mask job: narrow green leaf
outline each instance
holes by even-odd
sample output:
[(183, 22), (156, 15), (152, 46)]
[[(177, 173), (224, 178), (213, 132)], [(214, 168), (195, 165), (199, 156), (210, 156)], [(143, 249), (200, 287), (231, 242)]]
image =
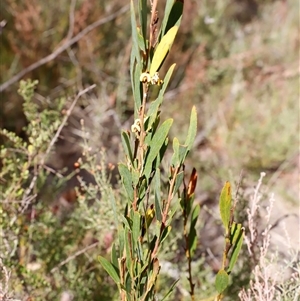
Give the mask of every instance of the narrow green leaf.
[(180, 165), (179, 160), (179, 141), (177, 137), (174, 137), (173, 140), (173, 154), (171, 160), (171, 166), (172, 166), (176, 167)]
[(180, 171), (176, 177), (174, 188), (173, 193), (174, 196), (176, 194), (183, 181), (184, 176), (184, 172), (182, 170), (181, 173)]
[[(134, 5), (133, 0), (131, 0), (131, 17), (132, 33), (132, 37), (133, 43), (130, 60), (130, 66), (131, 82), (133, 93), (135, 104), (137, 105), (137, 109), (140, 107), (141, 103), (141, 90), (140, 85), (141, 87), (140, 78), (141, 70), (142, 70), (140, 53), (139, 44), (139, 36), (136, 23)], [(135, 112), (135, 117), (137, 114), (137, 112)]]
[(166, 138), (165, 141), (160, 150), (157, 157), (156, 157), (154, 166), (156, 169), (159, 168), (162, 161), (164, 157), (164, 155), (167, 149), (169, 140), (170, 139)]
[(98, 259), (100, 263), (102, 266), (114, 281), (117, 285), (118, 284), (120, 283), (120, 279), (115, 267), (111, 264), (108, 260), (101, 256), (99, 256)]
[(140, 179), (140, 175), (139, 171), (133, 168), (131, 173), (132, 179), (132, 183), (133, 187), (136, 187)]
[(165, 28), (165, 31), (167, 31), (175, 25), (179, 27), (182, 19), (183, 7), (183, 1), (175, 1), (174, 5), (173, 5), (169, 15), (168, 21)]
[(160, 169), (158, 168), (157, 167), (154, 179), (154, 184), (155, 202), (155, 206), (156, 218), (160, 223), (162, 219), (161, 199), (161, 178)]
[(160, 238), (160, 244), (162, 244), (166, 238), (167, 238), (171, 231), (172, 227), (170, 226), (169, 226), (165, 228), (164, 229)]
[(191, 222), (189, 236), (188, 235), (189, 241), (189, 247), (191, 256), (193, 256), (195, 251), (197, 247), (197, 238), (196, 225), (197, 221), (200, 211), (200, 205), (196, 205), (193, 210), (191, 217)]
[(188, 153), (188, 150), (186, 145), (179, 145), (179, 151), (178, 155), (179, 159), (179, 165), (183, 164), (185, 160)]
[(131, 288), (132, 278), (130, 274), (130, 273), (127, 272), (125, 278), (125, 286), (127, 286), (123, 289), (126, 291), (126, 297), (127, 299), (125, 300), (133, 300), (134, 298), (132, 294), (131, 293)]
[(187, 147), (187, 151), (190, 151), (192, 147), (196, 136), (197, 130), (197, 113), (196, 108), (197, 107), (193, 106), (190, 118), (190, 122), (189, 126), (188, 133), (185, 143), (185, 144)]
[(160, 34), (160, 39), (161, 41), (161, 36), (162, 36), (167, 32), (166, 28), (166, 24), (167, 25), (170, 13), (174, 4), (174, 0), (167, 0), (166, 3), (164, 11), (164, 17), (162, 21), (162, 25), (161, 28), (162, 30)]
[(231, 226), (230, 233), (230, 239), (231, 245), (235, 245), (238, 238), (239, 234), (241, 230), (241, 224), (237, 224), (236, 222), (233, 222)]
[(140, 70), (141, 70), (141, 66), (140, 51), (138, 45), (138, 35), (137, 26), (136, 22), (134, 5), (133, 0), (131, 0), (131, 5), (130, 9), (131, 15), (132, 36), (133, 42), (133, 46), (132, 50), (134, 54), (134, 56), (137, 60), (137, 65), (138, 65)]
[(149, 144), (149, 152), (145, 160), (146, 160), (145, 168), (144, 169), (144, 173), (147, 179), (149, 179), (150, 174), (152, 170), (152, 166), (153, 162), (157, 156), (166, 139), (170, 129), (173, 122), (173, 120), (171, 119), (167, 119), (157, 130)]
[(123, 148), (125, 152), (125, 153), (130, 160), (133, 165), (133, 157), (132, 153), (130, 140), (129, 133), (126, 131), (122, 131), (121, 136), (123, 147)]
[(141, 200), (143, 200), (145, 196), (148, 186), (147, 182), (144, 176), (142, 180), (140, 183), (138, 191), (139, 198), (138, 199), (138, 205), (140, 204)]
[(135, 211), (134, 214), (133, 219), (132, 234), (134, 249), (136, 249), (137, 243), (138, 240), (141, 235), (142, 230), (141, 229), (141, 218), (140, 213)]
[(126, 216), (120, 215), (120, 219), (123, 223), (125, 227), (125, 228), (130, 229), (132, 228), (132, 223), (130, 219), (125, 217)]
[(142, 96), (142, 92), (141, 85), (142, 85), (140, 81), (141, 69), (136, 65), (134, 72), (134, 91), (135, 109), (135, 117), (136, 119), (138, 115), (138, 111), (141, 106), (142, 100), (141, 102)]
[[(172, 64), (169, 69), (166, 75), (165, 76), (163, 84), (159, 93), (158, 99), (159, 98), (163, 98), (164, 95), (167, 88), (172, 75), (175, 67), (176, 65), (177, 64)], [(162, 103), (162, 100), (161, 101)]]
[(113, 266), (117, 269), (118, 269), (118, 258), (116, 249), (115, 244), (116, 243), (113, 243), (111, 251), (111, 262)]
[[(244, 236), (244, 230), (240, 227), (237, 227), (238, 230), (236, 232), (236, 237), (234, 240), (234, 244), (232, 252), (230, 259), (228, 270), (228, 273), (231, 272), (236, 262), (242, 247)], [(241, 224), (237, 224), (239, 225), (241, 226)]]
[(230, 212), (231, 208), (231, 186), (229, 182), (227, 181), (224, 186), (221, 192), (219, 204), (220, 209), (220, 213), (223, 224), (225, 228), (226, 234), (227, 235), (229, 231)]
[(215, 282), (215, 286), (218, 292), (221, 293), (228, 287), (229, 281), (229, 277), (225, 270), (222, 269), (217, 273)]
[(177, 279), (171, 286), (170, 288), (166, 294), (161, 301), (163, 301), (167, 300), (167, 299), (171, 294), (174, 288), (180, 279)]
[(126, 266), (128, 270), (129, 271), (132, 278), (134, 278), (134, 274), (133, 276), (132, 271), (131, 267), (133, 263), (132, 260), (131, 255), (133, 254), (132, 245), (132, 240), (131, 242), (132, 237), (131, 232), (129, 229), (125, 228), (124, 235), (125, 248), (126, 254)]
[(140, 50), (144, 52), (146, 51), (145, 42), (145, 40), (140, 29), (138, 29), (138, 45)]
[(132, 49), (130, 57), (130, 75), (131, 81), (132, 91), (134, 91), (134, 73), (136, 62), (136, 58), (134, 52), (134, 50)]
[(120, 175), (128, 197), (131, 202), (133, 199), (133, 195), (134, 193), (132, 183), (132, 177), (131, 173), (127, 167), (127, 166), (122, 163), (119, 163), (118, 167)]
[(139, 14), (140, 22), (142, 30), (142, 34), (144, 38), (144, 40), (147, 35), (147, 17), (148, 13), (147, 0), (139, 0)]
[[(143, 263), (145, 259), (144, 257), (143, 248), (141, 243), (139, 239), (137, 242), (137, 256), (140, 263)], [(141, 267), (140, 268), (141, 270)]]
[[(194, 208), (192, 212), (191, 219), (191, 223), (195, 226), (196, 223), (199, 215), (200, 210), (200, 206), (198, 203)], [(193, 194), (192, 194), (189, 201), (191, 205), (193, 204), (195, 195)], [(190, 213), (189, 211), (188, 214)]]

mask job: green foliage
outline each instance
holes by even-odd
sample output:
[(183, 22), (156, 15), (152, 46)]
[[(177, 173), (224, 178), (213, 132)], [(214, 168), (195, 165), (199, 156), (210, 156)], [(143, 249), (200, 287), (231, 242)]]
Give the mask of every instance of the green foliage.
[(232, 204), (231, 186), (229, 182), (226, 182), (221, 192), (219, 204), (221, 217), (225, 231), (225, 239), (223, 256), (222, 263), (222, 267), (217, 274), (215, 282), (216, 288), (219, 293), (217, 299), (220, 300), (222, 299), (222, 294), (229, 284), (229, 278), (228, 276), (231, 272), (236, 262), (242, 246), (244, 234), (244, 229), (241, 224), (237, 224), (234, 220), (234, 213), (236, 204)]
[[(131, 16), (133, 43), (130, 65), (132, 89), (135, 103), (134, 110), (136, 119), (131, 128), (131, 133), (122, 131), (122, 139), (126, 162), (118, 164), (126, 199), (127, 206), (124, 215), (120, 217), (118, 252), (113, 248), (111, 263), (101, 256), (99, 261), (118, 286), (121, 300), (153, 300), (157, 295), (157, 284), (161, 267), (160, 258), (163, 252), (164, 242), (171, 232), (171, 226), (172, 220), (179, 207), (175, 204), (180, 200), (177, 196), (180, 188), (183, 184), (185, 159), (192, 147), (197, 128), (197, 116), (195, 107), (192, 111), (189, 128), (185, 144), (180, 145), (178, 139), (174, 138), (174, 153), (169, 166), (170, 170), (168, 176), (167, 195), (162, 197), (160, 182), (162, 181), (160, 169), (169, 141), (169, 132), (174, 120), (168, 119), (160, 124), (160, 108), (162, 104), (165, 91), (175, 66), (171, 66), (164, 81), (157, 72), (164, 61), (176, 36), (180, 22), (181, 16), (176, 16), (178, 20), (174, 26), (158, 39), (156, 48), (153, 36), (157, 30), (156, 26), (156, 8), (153, 4), (149, 32), (149, 37), (147, 37), (147, 16), (143, 11), (146, 5), (140, 2), (138, 8), (142, 31), (137, 28), (133, 1), (131, 1)], [(192, 214), (190, 208), (187, 213), (188, 204), (194, 200), (195, 177), (192, 191), (184, 189), (182, 200), (182, 206), (185, 212), (185, 221), (191, 215), (191, 223), (189, 232), (185, 231), (188, 251), (193, 255), (197, 244), (195, 226), (199, 212), (199, 206), (196, 206)], [(151, 90), (157, 86), (160, 90), (157, 97), (148, 105)], [(163, 24), (167, 25), (175, 18), (172, 8), (170, 14), (165, 14)], [(170, 295), (171, 290), (165, 294), (164, 298)], [(156, 223), (152, 222), (156, 216)], [(168, 1), (168, 7), (172, 1)], [(162, 32), (166, 28), (162, 27)]]
[[(48, 200), (46, 192), (51, 194), (50, 199), (54, 202), (56, 193), (68, 179), (57, 178), (46, 170), (47, 157), (52, 151), (56, 134), (61, 123), (61, 110), (65, 99), (59, 99), (52, 102), (52, 109), (46, 109), (33, 102), (33, 95), (38, 81), (21, 81), (19, 91), (24, 99), (24, 112), (29, 121), (26, 129), (27, 139), (23, 139), (5, 129), (1, 129), (1, 135), (5, 136), (4, 143), (1, 147), (0, 161), (2, 165), (0, 173), (1, 187), (0, 191), (1, 207), (1, 244), (0, 248), (2, 263), (10, 272), (10, 278), (6, 278), (1, 273), (1, 284), (7, 282), (7, 288), (11, 290), (16, 298), (32, 297), (36, 300), (57, 300), (58, 296), (67, 290), (71, 290), (80, 300), (99, 298), (109, 301), (113, 294), (109, 281), (106, 285), (105, 276), (98, 270), (97, 253), (89, 250), (98, 249), (106, 235), (112, 235), (114, 216), (119, 209), (119, 203), (115, 202), (115, 207), (111, 206), (113, 197), (104, 161), (99, 166), (94, 155), (90, 154), (88, 145), (85, 151), (87, 157), (81, 167), (92, 172), (95, 176), (96, 185), (88, 186), (82, 181), (81, 189), (86, 192), (78, 197), (78, 204), (72, 212), (61, 212), (61, 217), (56, 213), (55, 208)], [(100, 284), (104, 292), (100, 292), (96, 289)], [(88, 205), (93, 199), (93, 206)], [(105, 161), (105, 154), (101, 155)], [(101, 194), (101, 203), (99, 198)]]
[[(39, 78), (39, 85), (34, 81), (20, 82), (20, 90), (23, 106), (13, 86), (2, 94), (0, 118), (1, 125), (0, 174), (1, 225), (0, 292), (5, 281), (5, 266), (11, 273), (8, 286), (15, 299), (56, 300), (68, 290), (76, 300), (119, 300), (121, 291), (123, 298), (131, 299), (133, 295), (162, 300), (181, 300), (189, 294), (191, 300), (214, 300), (217, 296), (226, 300), (236, 299), (241, 287), (249, 288), (253, 257), (259, 258), (259, 242), (252, 256), (242, 247), (244, 234), (242, 225), (232, 220), (233, 206), (227, 183), (222, 191), (220, 203), (221, 223), (225, 230), (224, 252), (210, 248), (218, 239), (210, 234), (219, 228), (213, 214), (209, 217), (213, 224), (204, 225), (203, 216), (212, 209), (207, 208), (217, 197), (219, 187), (215, 184), (245, 168), (248, 179), (262, 169), (277, 170), (268, 186), (285, 192), (285, 200), (298, 201), (293, 193), (290, 172), (293, 167), (289, 157), (296, 152), (298, 125), (295, 97), (298, 93), (297, 63), (298, 23), (296, 1), (284, 3), (264, 1), (259, 4), (259, 15), (255, 14), (251, 8), (244, 10), (254, 21), (245, 26), (239, 23), (240, 5), (258, 1), (217, 1), (185, 3), (188, 17), (182, 21), (183, 1), (165, 1), (165, 10), (149, 18), (149, 1), (141, 0), (138, 6), (131, 0), (131, 11), (91, 32), (54, 60), (29, 74), (33, 78)], [(122, 181), (122, 191), (113, 190), (108, 182), (105, 162), (100, 162), (89, 152), (90, 146), (99, 153), (96, 134), (83, 151), (88, 156), (79, 161), (80, 167), (95, 176), (96, 185), (88, 185), (81, 180), (77, 193), (77, 201), (70, 211), (57, 214), (48, 198), (55, 199), (68, 179), (59, 177), (64, 171), (54, 174), (43, 166), (52, 150), (54, 135), (61, 124), (61, 110), (66, 98), (57, 98), (57, 93), (67, 95), (90, 82), (95, 82), (101, 91), (99, 98), (115, 100), (118, 113), (134, 111), (135, 121), (131, 131), (123, 131), (121, 137), (125, 158), (118, 166)], [(2, 33), (3, 42), (1, 78), (3, 83), (26, 66), (58, 49), (69, 31), (72, 13), (69, 1), (53, 3), (27, 1), (17, 6), (15, 1), (4, 1), (3, 16), (8, 22)], [(74, 35), (96, 20), (111, 13), (104, 4), (80, 0), (76, 2), (74, 17)], [(298, 277), (276, 283), (276, 301), (299, 298)], [(201, 185), (196, 194), (195, 187), (197, 173), (193, 171), (188, 182), (185, 167), (196, 166), (201, 178)], [(234, 208), (239, 220), (246, 221), (245, 208)], [(133, 49), (129, 56), (129, 43), (130, 19), (132, 32)], [(111, 247), (104, 247), (108, 233), (114, 242)], [(289, 265), (299, 275), (298, 259)], [(122, 6), (126, 1), (112, 1), (111, 8)], [(193, 105), (189, 126), (185, 119)], [(273, 180), (285, 176), (287, 184)], [(215, 264), (215, 257), (221, 257), (221, 267)], [(130, 81), (126, 76), (130, 56)], [(89, 96), (82, 100), (83, 107), (90, 102)], [(195, 137), (198, 147), (191, 152)], [(249, 296), (255, 298), (255, 287)], [(27, 125), (23, 130), (23, 114)], [(208, 232), (203, 238), (199, 233)], [(129, 117), (121, 114), (121, 120)]]

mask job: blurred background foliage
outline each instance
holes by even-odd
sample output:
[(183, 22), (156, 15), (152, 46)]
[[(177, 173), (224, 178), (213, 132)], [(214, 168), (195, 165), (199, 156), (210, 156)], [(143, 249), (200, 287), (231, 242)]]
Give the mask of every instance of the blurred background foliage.
[[(280, 1), (231, 0), (227, 1), (189, 1), (185, 3), (183, 25), (168, 61), (177, 63), (177, 68), (167, 96), (167, 112), (174, 114), (178, 127), (173, 130), (177, 132), (186, 122), (187, 108), (196, 103), (198, 109), (200, 124), (196, 156), (219, 166), (228, 166), (253, 170), (268, 169), (275, 170), (288, 157), (296, 153), (297, 129), (298, 117), (295, 109), (298, 93), (299, 45), (297, 4), (296, 0)], [(111, 108), (116, 110), (122, 122), (130, 116), (132, 103), (128, 71), (128, 67), (131, 43), (129, 16), (127, 12), (93, 30), (54, 59), (24, 76), (39, 80), (36, 96), (36, 101), (47, 99), (51, 105), (51, 99), (72, 94), (89, 84), (96, 83), (97, 87), (94, 97), (99, 98)], [(74, 1), (74, 14), (72, 14), (72, 2), (62, 0), (50, 3), (43, 1), (22, 1), (6, 0), (2, 3), (0, 19), (7, 22), (1, 33), (1, 84), (25, 68), (53, 52), (64, 43), (69, 31), (69, 15), (73, 20), (73, 36), (97, 20), (106, 16), (126, 5), (127, 1)], [(22, 135), (25, 119), (22, 113), (21, 99), (16, 92), (17, 83), (7, 88), (1, 95), (1, 126)], [(90, 103), (89, 98), (79, 106), (86, 108)], [(160, 2), (161, 14), (163, 10), (163, 2)], [(208, 155), (209, 150), (214, 154)]]
[[(214, 206), (224, 181), (229, 178), (234, 183), (243, 168), (247, 187), (251, 187), (260, 171), (267, 171), (268, 177), (267, 189), (279, 191), (283, 202), (295, 207), (298, 201), (299, 119), (299, 3), (295, 0), (227, 0), (195, 1), (185, 1), (182, 25), (167, 61), (177, 64), (162, 110), (162, 115), (172, 116), (175, 120), (172, 132), (183, 141), (191, 106), (196, 105), (198, 112), (199, 127), (194, 150), (189, 159), (187, 169), (196, 167), (199, 173), (198, 200), (202, 205)], [(43, 108), (53, 108), (55, 99), (63, 97), (67, 99), (94, 82), (98, 86), (80, 100), (69, 121), (69, 130), (64, 134), (68, 143), (61, 141), (49, 163), (59, 169), (72, 165), (79, 156), (81, 137), (79, 119), (86, 119), (86, 128), (91, 132), (90, 145), (96, 150), (104, 145), (108, 150), (108, 161), (117, 162), (119, 155), (119, 130), (128, 127), (133, 105), (129, 73), (129, 65), (131, 46), (131, 32), (129, 10), (91, 31), (52, 60), (27, 74), (23, 77), (40, 80), (33, 101)], [(0, 80), (2, 84), (19, 72), (58, 49), (66, 40), (69, 34), (76, 35), (97, 20), (107, 17), (128, 4), (128, 0), (110, 1), (80, 0), (74, 1), (61, 0), (48, 2), (41, 0), (3, 0), (1, 4), (0, 20), (7, 24), (1, 27)], [(9, 130), (26, 139), (26, 134), (23, 129), (26, 124), (21, 97), (17, 94), (18, 82), (1, 92), (0, 126)], [(83, 271), (92, 279), (90, 283), (76, 288), (82, 291), (82, 300), (104, 300), (93, 289), (100, 283), (108, 286), (106, 291), (109, 296), (109, 284), (87, 271), (96, 269), (85, 262)], [(82, 216), (78, 208), (66, 229), (77, 229), (78, 235), (84, 236), (83, 226), (75, 222)], [(203, 242), (212, 240), (208, 225), (201, 232)], [(68, 280), (75, 287), (81, 283), (78, 279), (87, 278), (78, 273), (79, 278)], [(56, 240), (42, 242), (52, 245), (44, 248), (59, 247)], [(164, 1), (159, 1), (159, 17), (163, 14)], [(64, 241), (65, 233), (59, 232), (59, 225), (55, 235)], [(53, 287), (60, 283), (63, 273), (54, 282)], [(70, 240), (80, 239), (70, 235)], [(72, 269), (71, 262), (65, 269)], [(49, 299), (53, 293), (49, 290)], [(210, 277), (206, 273), (203, 278)]]

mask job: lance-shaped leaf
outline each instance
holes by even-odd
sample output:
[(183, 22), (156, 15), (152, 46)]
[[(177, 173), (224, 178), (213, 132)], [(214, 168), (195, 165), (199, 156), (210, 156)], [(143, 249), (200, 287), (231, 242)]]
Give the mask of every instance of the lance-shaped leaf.
[(111, 262), (113, 266), (117, 269), (118, 269), (118, 258), (116, 249), (115, 244), (116, 243), (113, 243), (111, 251)]
[(164, 17), (163, 19), (161, 29), (162, 27), (161, 34), (162, 35), (164, 35), (172, 26), (177, 25), (179, 28), (180, 24), (183, 10), (183, 2), (185, 1), (179, 0), (175, 0), (175, 4), (173, 0), (167, 0), (166, 7), (165, 5)]
[(174, 288), (180, 279), (177, 279), (171, 286), (167, 293), (166, 294), (161, 301), (166, 301), (171, 294)]
[(154, 178), (154, 184), (155, 202), (155, 206), (156, 218), (160, 223), (162, 219), (161, 199), (161, 180), (160, 169), (158, 168), (157, 167), (156, 172)]
[(118, 274), (118, 269), (111, 264), (108, 260), (101, 256), (99, 256), (98, 259), (100, 263), (102, 266), (110, 276), (115, 282), (117, 284), (121, 283), (120, 282), (120, 278)]
[(138, 238), (140, 237), (141, 233), (141, 216), (139, 212), (135, 211), (133, 214), (133, 219), (132, 232), (133, 244), (133, 248), (136, 249), (137, 245)]
[(147, 4), (147, 0), (139, 0), (139, 21), (141, 25), (142, 35), (142, 36), (144, 39), (144, 49), (146, 46), (146, 40), (145, 38), (147, 34), (147, 19), (148, 11)]
[(164, 35), (167, 30), (166, 31), (166, 27), (169, 17), (170, 13), (174, 4), (174, 0), (167, 0), (166, 3), (164, 11), (164, 17), (162, 21), (161, 30), (161, 34)]
[(118, 166), (119, 171), (128, 197), (130, 200), (131, 202), (133, 199), (133, 195), (134, 193), (132, 183), (132, 177), (131, 173), (127, 167), (127, 166), (122, 163), (121, 162)]
[(219, 271), (216, 276), (215, 285), (216, 288), (219, 293), (219, 294), (223, 292), (227, 287), (229, 283), (229, 277), (225, 270), (223, 270), (223, 269)]
[(154, 53), (151, 64), (149, 73), (152, 78), (156, 72), (158, 71), (162, 63), (166, 57), (173, 43), (178, 30), (178, 26), (173, 26), (163, 37), (157, 47)]
[(181, 185), (183, 181), (184, 176), (184, 172), (182, 171), (178, 173), (175, 180), (175, 183), (173, 191), (173, 195), (175, 195)]
[(237, 224), (234, 231), (232, 241), (233, 247), (229, 263), (229, 266), (227, 271), (229, 274), (232, 270), (236, 262), (240, 252), (243, 242), (244, 234), (244, 230), (241, 226), (241, 224)]
[[(185, 144), (187, 147), (187, 152), (191, 150), (192, 147), (196, 136), (197, 130), (197, 111), (195, 106), (193, 106), (190, 118), (190, 122), (187, 137), (185, 143)], [(185, 159), (184, 157), (183, 160)]]
[(164, 144), (167, 137), (173, 121), (172, 119), (167, 119), (157, 130), (149, 144), (149, 152), (146, 158), (145, 157), (146, 162), (144, 170), (144, 173), (147, 179), (149, 179), (150, 174), (152, 170), (152, 166), (153, 162), (157, 156), (161, 148)]
[(189, 243), (189, 250), (192, 258), (197, 247), (197, 240), (196, 225), (197, 221), (200, 211), (200, 205), (196, 205), (193, 210), (191, 217), (191, 222), (190, 229), (188, 237)]
[(133, 45), (130, 58), (130, 67), (131, 83), (132, 87), (136, 110), (135, 111), (135, 119), (138, 114), (137, 110), (140, 108), (141, 104), (141, 86), (140, 77), (142, 70), (140, 53), (139, 44), (141, 44), (140, 38), (141, 40), (141, 38), (138, 32), (137, 27), (135, 16), (135, 13), (133, 1), (131, 0), (131, 17), (132, 33)]
[(227, 235), (228, 235), (229, 229), (229, 225), (231, 210), (231, 205), (232, 201), (231, 196), (231, 186), (229, 182), (227, 181), (224, 186), (221, 192), (219, 204), (220, 209), (220, 213), (223, 224), (225, 228), (226, 234)]
[(155, 160), (154, 161), (154, 166), (156, 169), (160, 167), (161, 162), (167, 149), (169, 140), (170, 139), (166, 138), (164, 143), (161, 148)]
[(165, 28), (165, 31), (168, 31), (171, 27), (175, 26), (175, 25), (179, 27), (182, 19), (183, 7), (183, 1), (179, 1), (177, 0), (172, 7), (172, 8), (169, 15), (168, 21)]
[(160, 244), (162, 244), (166, 238), (167, 238), (171, 231), (172, 227), (170, 226), (169, 226), (165, 228), (164, 229), (160, 238)]
[(134, 264), (132, 260), (133, 249), (132, 248), (132, 233), (129, 229), (125, 228), (124, 234), (124, 238), (126, 255), (126, 266), (130, 274), (131, 278), (134, 278), (133, 272), (131, 267), (132, 267), (133, 263)]
[(134, 85), (134, 92), (135, 110), (135, 120), (139, 114), (138, 111), (141, 106), (142, 92), (142, 87), (141, 89), (142, 84), (140, 81), (141, 70), (139, 66), (137, 65), (135, 65), (134, 74), (134, 79), (133, 77)]
[(131, 147), (129, 132), (126, 131), (122, 131), (121, 136), (123, 147), (124, 150), (131, 163), (132, 165), (133, 163), (133, 157)]
[(141, 65), (140, 67), (141, 62), (140, 57), (140, 51), (138, 45), (139, 45), (138, 38), (138, 33), (136, 21), (135, 16), (135, 12), (133, 0), (131, 0), (130, 6), (131, 18), (132, 33), (133, 45), (132, 51), (136, 59), (140, 70), (141, 70)]
[(183, 161), (183, 157), (184, 159), (186, 152), (187, 154), (187, 146), (183, 145), (180, 144), (178, 139), (175, 137), (174, 136), (173, 143), (173, 155), (171, 159), (171, 165), (175, 167), (178, 167)]

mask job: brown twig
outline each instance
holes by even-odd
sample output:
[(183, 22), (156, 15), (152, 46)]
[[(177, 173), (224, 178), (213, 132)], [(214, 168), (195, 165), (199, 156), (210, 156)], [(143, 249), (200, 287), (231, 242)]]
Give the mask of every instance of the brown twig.
[(83, 249), (78, 251), (74, 254), (70, 256), (66, 259), (58, 264), (57, 266), (50, 270), (52, 271), (49, 272), (53, 273), (59, 269), (61, 267), (66, 264), (70, 261), (74, 259), (80, 255), (91, 249), (95, 247), (100, 243), (98, 242), (96, 242), (88, 246)]
[(159, 237), (157, 239), (154, 248), (152, 252), (151, 257), (153, 259), (155, 258), (158, 251), (160, 240), (160, 238), (165, 228), (170, 206), (174, 195), (173, 196), (174, 185), (175, 187), (176, 178), (179, 172), (180, 168), (180, 166), (179, 166), (175, 168), (172, 179), (170, 183), (170, 185), (168, 197), (167, 202), (162, 215), (162, 219)]
[(157, 10), (157, 6), (158, 0), (153, 0), (152, 4), (151, 5), (151, 11), (150, 28), (150, 35), (149, 39), (150, 43), (150, 46), (148, 50), (150, 50), (151, 46), (153, 48), (155, 45), (156, 41), (156, 35), (158, 19), (157, 13), (158, 14)]
[[(111, 15), (98, 20), (88, 26), (75, 36), (70, 39), (67, 38), (64, 43), (53, 52), (49, 55), (43, 58), (24, 69), (4, 83), (0, 85), (0, 93), (7, 89), (7, 88), (21, 79), (25, 75), (30, 72), (47, 63), (53, 60), (60, 54), (72, 45), (77, 42), (90, 32), (99, 26), (105, 24), (121, 15), (126, 12), (129, 8), (129, 4), (124, 6), (119, 10)], [(70, 30), (68, 33), (69, 34)]]

